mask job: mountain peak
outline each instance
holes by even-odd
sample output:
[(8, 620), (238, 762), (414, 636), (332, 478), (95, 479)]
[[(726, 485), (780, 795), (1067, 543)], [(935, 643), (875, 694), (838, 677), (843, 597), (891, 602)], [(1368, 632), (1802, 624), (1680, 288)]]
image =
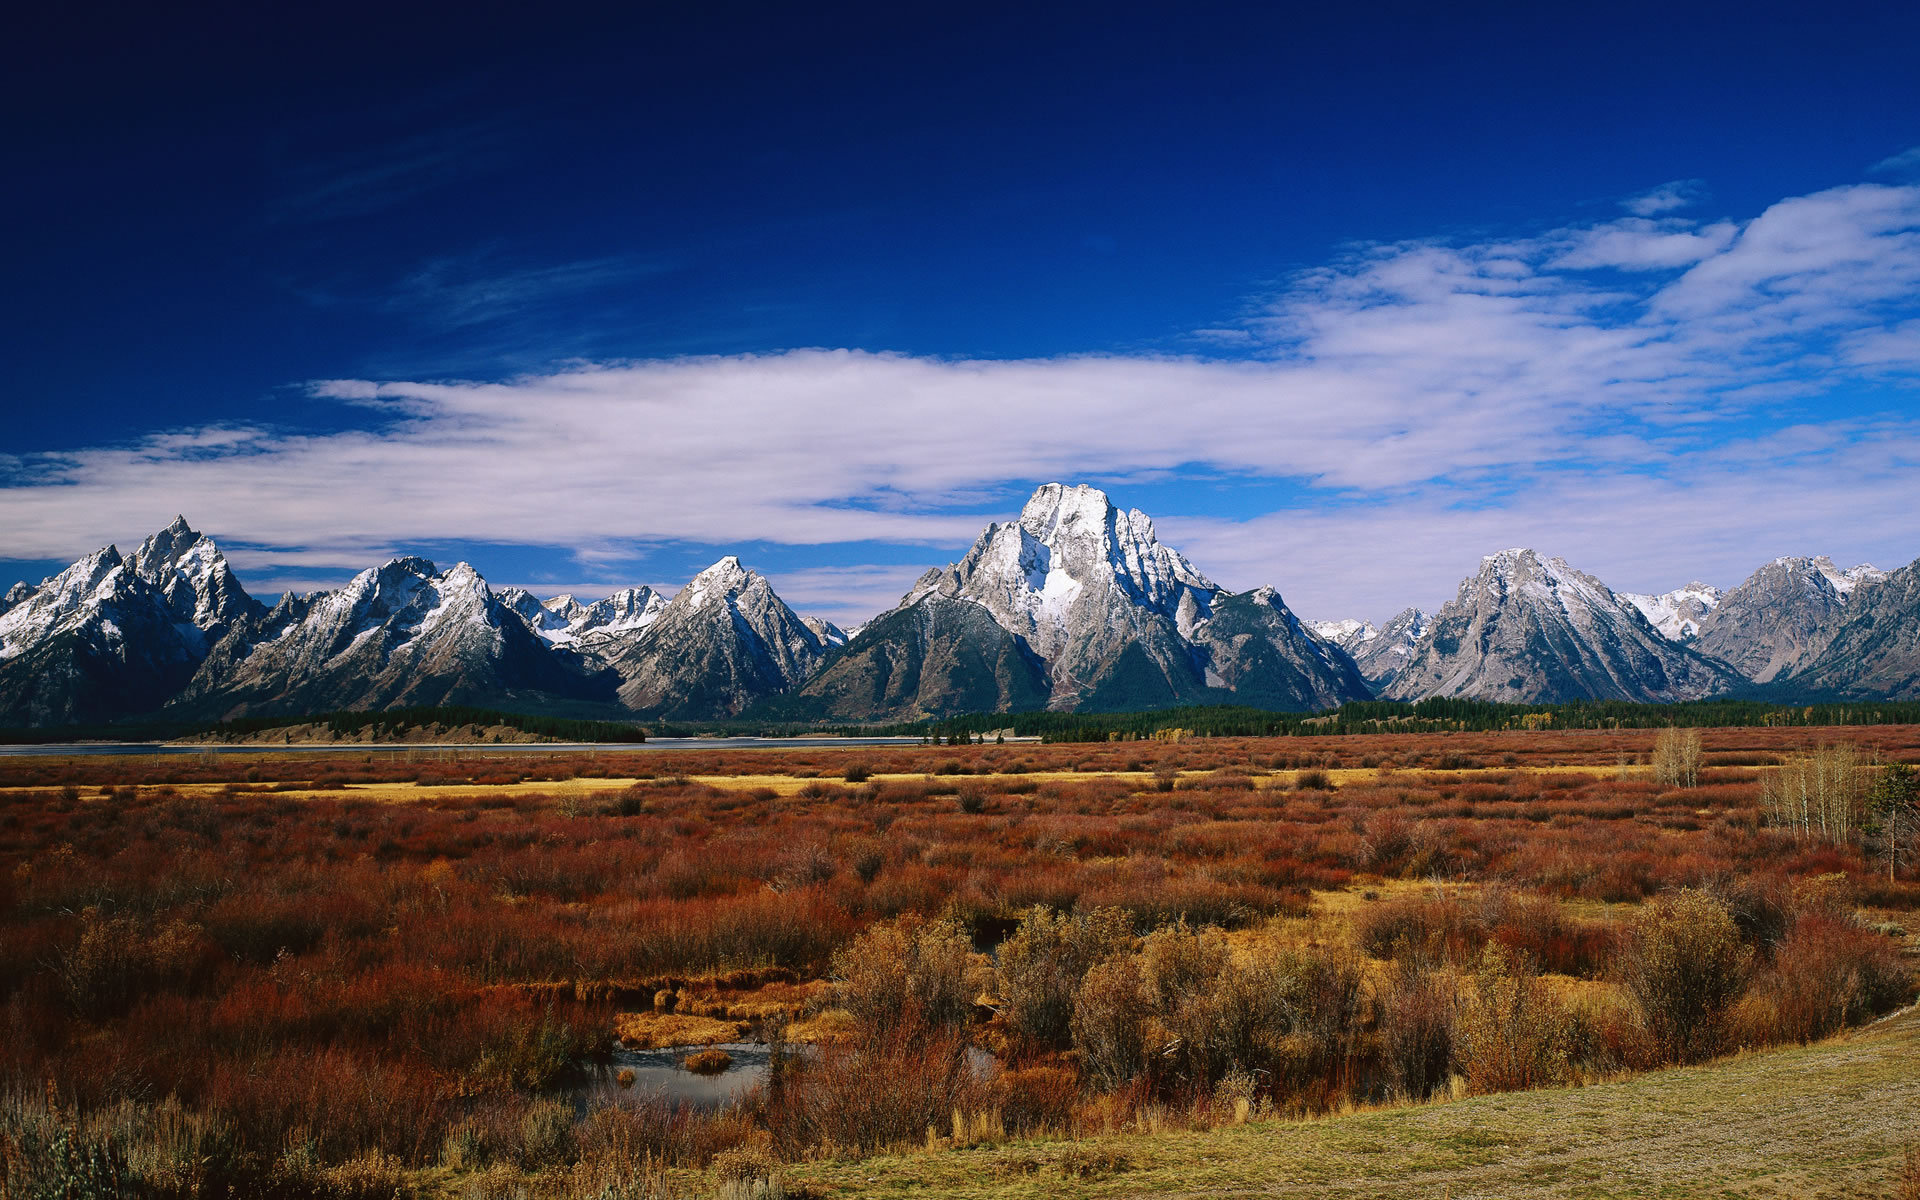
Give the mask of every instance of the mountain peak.
[[(1065, 485), (1050, 482), (1037, 488), (1022, 509), (1018, 524), (1029, 533), (1043, 541), (1049, 541), (1055, 530), (1069, 527), (1087, 530), (1104, 529), (1117, 513), (1106, 492), (1088, 485)], [(1148, 520), (1148, 536), (1151, 536), (1151, 524)]]
[(723, 590), (734, 590), (744, 585), (754, 574), (743, 565), (738, 556), (729, 554), (721, 558), (695, 576), (689, 586), (696, 586), (705, 590), (717, 587)]
[(1637, 606), (1558, 557), (1543, 562), (1532, 549), (1514, 548), (1483, 558), (1479, 577), (1464, 581), (1456, 598), (1443, 607), (1398, 674), (1381, 694), (1388, 699), (1415, 699), (1433, 695), (1533, 703), (1585, 697), (1660, 703), (1696, 699), (1723, 689), (1732, 681), (1729, 671), (1660, 635)]

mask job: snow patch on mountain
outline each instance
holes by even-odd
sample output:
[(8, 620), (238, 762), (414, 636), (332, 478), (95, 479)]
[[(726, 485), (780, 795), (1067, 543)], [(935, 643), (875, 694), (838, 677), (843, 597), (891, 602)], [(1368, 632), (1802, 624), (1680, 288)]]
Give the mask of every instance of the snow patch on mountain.
[(1657, 595), (1621, 592), (1616, 595), (1634, 605), (1662, 635), (1672, 641), (1686, 642), (1694, 640), (1698, 635), (1701, 622), (1725, 597), (1721, 589), (1695, 580), (1679, 589)]
[(1357, 619), (1307, 621), (1306, 626), (1321, 638), (1350, 651), (1355, 647), (1375, 639), (1379, 632), (1371, 622)]

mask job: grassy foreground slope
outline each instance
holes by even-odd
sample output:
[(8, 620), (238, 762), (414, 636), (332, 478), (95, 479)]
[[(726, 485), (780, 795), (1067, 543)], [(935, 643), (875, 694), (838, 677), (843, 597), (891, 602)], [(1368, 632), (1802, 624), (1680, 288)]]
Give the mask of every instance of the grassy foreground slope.
[(1909, 1008), (1865, 1030), (1826, 1043), (1746, 1055), (1706, 1066), (1661, 1071), (1606, 1085), (1490, 1096), (1446, 1104), (1358, 1114), (1313, 1122), (1260, 1122), (1201, 1133), (1129, 1134), (1073, 1143), (1040, 1143), (922, 1154), (792, 1169), (788, 1179), (829, 1194), (934, 1197), (1144, 1196), (1413, 1197), (1894, 1197), (1905, 1148), (1920, 1142), (1920, 1010)]

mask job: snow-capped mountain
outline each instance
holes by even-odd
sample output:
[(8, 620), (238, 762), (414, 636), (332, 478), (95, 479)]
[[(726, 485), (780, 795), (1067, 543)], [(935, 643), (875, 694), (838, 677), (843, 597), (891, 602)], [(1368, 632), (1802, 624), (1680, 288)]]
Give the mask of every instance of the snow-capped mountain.
[(1221, 590), (1172, 549), (1158, 543), (1151, 520), (1141, 511), (1120, 512), (1098, 488), (1049, 484), (1036, 490), (1015, 522), (991, 524), (961, 562), (927, 572), (903, 601), (904, 607), (932, 594), (984, 606), (1000, 627), (1016, 635), (1049, 666), (1054, 706), (1073, 707), (1096, 687), (1122, 647), (1137, 644), (1162, 672), (1194, 674), (1186, 641)]
[(1306, 622), (1307, 627), (1318, 636), (1325, 640), (1351, 652), (1354, 648), (1371, 640), (1378, 635), (1378, 630), (1368, 621), (1356, 619), (1343, 619)]
[(1841, 574), (1852, 575), (1855, 586), (1847, 589), (1845, 604), (1819, 652), (1796, 671), (1785, 677), (1784, 687), (1794, 694), (1849, 697), (1885, 697), (1904, 700), (1920, 699), (1920, 560), (1889, 573), (1859, 567)]
[(1651, 595), (1621, 592), (1616, 594), (1620, 599), (1633, 603), (1661, 635), (1672, 641), (1691, 642), (1698, 636), (1701, 623), (1719, 604), (1725, 593), (1711, 585), (1695, 581), (1679, 589), (1658, 595)]
[(1778, 558), (1766, 564), (1730, 593), (1701, 622), (1695, 648), (1722, 660), (1753, 682), (1764, 683), (1789, 676), (1812, 663), (1827, 648), (1853, 596), (1885, 579), (1886, 573), (1866, 564), (1841, 571), (1827, 556)]
[(545, 644), (516, 609), (494, 594), (476, 570), (464, 562), (443, 573), (423, 557), (402, 557), (361, 573), (341, 589), (284, 598), (272, 611), (241, 623), (219, 641), (172, 707), (178, 712), (222, 716), (459, 703), (507, 704), (611, 703), (614, 679)]
[(1742, 681), (1724, 666), (1660, 635), (1633, 604), (1614, 594), (1597, 579), (1572, 568), (1562, 558), (1543, 560), (1530, 549), (1512, 549), (1484, 558), (1477, 576), (1464, 580), (1455, 599), (1441, 609), (1405, 667), (1382, 693), (1389, 698), (1410, 700), (1431, 696), (1471, 697), (1508, 702), (1547, 702), (1586, 698), (1663, 702), (1700, 698), (1738, 685)]
[(843, 645), (849, 640), (851, 633), (829, 621), (816, 616), (803, 616), (802, 621), (823, 645), (830, 649)]
[(531, 630), (551, 645), (568, 647), (588, 657), (606, 657), (624, 648), (628, 635), (636, 634), (653, 623), (666, 608), (668, 599), (647, 586), (618, 591), (604, 599), (584, 605), (567, 593), (542, 602), (523, 589), (511, 587), (500, 592), (501, 601), (523, 618)]
[(962, 561), (925, 573), (894, 610), (868, 623), (800, 694), (826, 702), (832, 711), (869, 716), (944, 713), (1043, 690), (1048, 707), (1091, 709), (1150, 707), (1220, 695), (1248, 684), (1271, 702), (1317, 708), (1328, 697), (1363, 698), (1366, 689), (1344, 654), (1301, 624), (1270, 590), (1239, 601), (1230, 620), (1214, 625), (1217, 606), (1230, 596), (1157, 538), (1151, 519), (1138, 510), (1122, 512), (1097, 488), (1049, 484), (1036, 489), (1016, 521), (989, 525)]
[(1648, 701), (1689, 699), (1763, 685), (1783, 699), (1920, 695), (1920, 562), (1888, 575), (1868, 565), (1842, 570), (1825, 557), (1776, 559), (1726, 595), (1700, 582), (1660, 596), (1613, 593), (1595, 578), (1524, 549), (1490, 556), (1436, 617), (1408, 608), (1380, 628), (1361, 620), (1302, 623), (1270, 587), (1227, 593), (1159, 539), (1145, 513), (1119, 510), (1096, 488), (1042, 486), (1013, 521), (989, 525), (962, 561), (926, 573), (894, 609), (850, 630), (792, 612), (763, 577), (725, 556), (671, 598), (639, 586), (588, 604), (566, 595), (542, 602), (521, 588), (494, 590), (466, 563), (442, 572), (424, 558), (398, 558), (334, 590), (284, 598), (269, 611), (248, 596), (217, 546), (178, 519), (125, 556), (109, 545), (36, 585), (17, 583), (0, 598), (0, 726), (100, 723), (141, 716), (197, 717), (459, 703), (594, 715), (704, 719), (744, 713), (873, 719), (1030, 708), (1141, 709), (1184, 703), (1240, 703), (1279, 709), (1324, 709), (1374, 693), (1401, 700), (1437, 695), (1523, 701), (1607, 698)]
[(674, 717), (706, 717), (737, 714), (753, 702), (788, 691), (814, 673), (828, 650), (818, 635), (780, 599), (764, 576), (745, 568), (737, 557), (728, 555), (697, 575), (685, 588), (646, 620), (634, 635), (597, 653), (620, 677), (619, 698), (624, 707), (636, 713)]
[(104, 547), (35, 587), (16, 584), (0, 617), (0, 725), (39, 725), (107, 721), (156, 709), (186, 683), (218, 637), (262, 610), (243, 590), (216, 545), (177, 519), (166, 529), (146, 539), (134, 556), (123, 558), (115, 546)]

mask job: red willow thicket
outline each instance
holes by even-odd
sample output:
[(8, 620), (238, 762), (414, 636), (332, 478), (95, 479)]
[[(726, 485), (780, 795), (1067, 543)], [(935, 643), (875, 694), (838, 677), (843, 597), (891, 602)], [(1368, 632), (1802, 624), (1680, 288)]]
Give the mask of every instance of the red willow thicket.
[[(1164, 926), (1239, 928), (1312, 911), (1312, 893), (1414, 878), (1492, 884), (1468, 899), (1440, 891), (1366, 906), (1353, 931), (1360, 953), (1414, 967), (1367, 982), (1367, 997), (1401, 997), (1405, 1018), (1354, 1014), (1375, 1039), (1366, 1081), (1347, 1035), (1304, 1030), (1259, 1061), (1323, 1102), (1364, 1084), (1428, 1093), (1449, 1054), (1434, 970), (1492, 979), (1524, 1009), (1532, 969), (1607, 978), (1630, 928), (1566, 916), (1558, 899), (1637, 903), (1680, 888), (1712, 890), (1756, 949), (1739, 1020), (1766, 1036), (1816, 1037), (1884, 1002), (1887, 984), (1828, 1002), (1807, 980), (1881, 954), (1843, 914), (1794, 904), (1792, 882), (1841, 872), (1863, 904), (1920, 907), (1920, 883), (1875, 871), (1856, 847), (1800, 841), (1761, 820), (1758, 769), (1803, 745), (1805, 731), (1707, 731), (1697, 788), (1669, 789), (1644, 768), (1652, 733), (1506, 734), (745, 752), (616, 751), (551, 756), (512, 750), (0, 761), (0, 995), (10, 1036), (0, 1042), (0, 1073), (19, 1090), (52, 1081), (82, 1110), (165, 1097), (232, 1122), (239, 1142), (270, 1153), (297, 1136), (330, 1162), (374, 1150), (417, 1164), (442, 1156), (449, 1133), (483, 1119), (507, 1129), (532, 1098), (608, 1043), (615, 1009), (633, 1007), (675, 978), (758, 967), (816, 980), (864, 928), (899, 917), (947, 918), (984, 947), (1042, 906), (1061, 913), (1119, 911), (1139, 934)], [(1094, 1082), (1064, 1057), (1073, 1024), (1056, 995), (1045, 1023), (1057, 1044), (1010, 1053), (1003, 1110), (1054, 1124)], [(846, 1133), (862, 1063), (846, 1061), (854, 1085), (813, 1096), (769, 1130), (788, 1152), (822, 1128)], [(1884, 760), (1920, 754), (1920, 730), (1887, 727), (1845, 732)], [(1188, 1085), (1259, 1091), (1230, 1081), (1229, 1054), (1208, 1052), (1183, 1066)], [(1351, 965), (1290, 962), (1269, 969), (1335, 991)], [(802, 776), (797, 792), (695, 780), (725, 774)], [(1140, 1020), (1201, 1022), (1162, 989)], [(1125, 1006), (1127, 967), (1102, 968), (1115, 1004)], [(1112, 1067), (1117, 1089), (1166, 1088)], [(1627, 1033), (1589, 1023), (1580, 1036), (1624, 1043)]]

